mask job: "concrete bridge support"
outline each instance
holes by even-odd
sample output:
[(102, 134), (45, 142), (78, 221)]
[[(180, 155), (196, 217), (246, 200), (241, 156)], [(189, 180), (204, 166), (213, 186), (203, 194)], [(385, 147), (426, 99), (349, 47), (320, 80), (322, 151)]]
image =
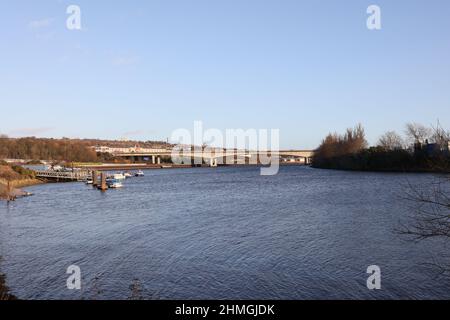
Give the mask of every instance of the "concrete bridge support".
[(216, 158), (210, 158), (210, 167), (216, 167), (218, 166), (218, 162)]

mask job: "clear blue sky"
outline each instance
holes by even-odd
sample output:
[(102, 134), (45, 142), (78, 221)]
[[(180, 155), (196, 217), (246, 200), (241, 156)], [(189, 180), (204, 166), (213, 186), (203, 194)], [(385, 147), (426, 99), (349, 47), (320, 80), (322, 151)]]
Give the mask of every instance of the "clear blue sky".
[[(1, 113), (0, 132), (13, 136), (82, 137), (152, 139), (166, 139), (176, 128), (193, 128), (193, 120), (202, 120), (206, 128), (280, 128), (282, 148), (314, 148), (328, 131), (340, 131), (359, 122), (365, 126), (370, 143), (374, 143), (380, 134), (387, 130), (403, 131), (404, 123), (411, 121), (433, 124), (439, 118), (444, 127), (450, 128), (450, 0), (388, 0), (321, 0), (201, 0), (144, 1), (56, 0), (2, 0), (0, 4), (0, 105)], [(66, 9), (69, 4), (78, 4), (82, 11), (82, 31), (69, 31), (66, 27)], [(369, 31), (366, 27), (366, 9), (372, 3), (382, 8), (382, 31)]]

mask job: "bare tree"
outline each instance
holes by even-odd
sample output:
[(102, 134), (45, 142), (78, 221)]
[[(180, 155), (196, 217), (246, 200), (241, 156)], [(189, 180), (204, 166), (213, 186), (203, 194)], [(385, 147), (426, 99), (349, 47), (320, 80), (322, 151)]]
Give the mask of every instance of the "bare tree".
[(346, 144), (349, 149), (347, 151), (350, 153), (356, 153), (368, 147), (368, 143), (365, 137), (365, 131), (363, 126), (360, 123), (352, 129), (351, 128), (347, 129), (347, 131), (344, 137), (344, 141), (346, 141)]
[(432, 128), (432, 132), (431, 139), (434, 143), (438, 144), (441, 148), (441, 149), (450, 147), (449, 146), (450, 136), (450, 131), (446, 131), (440, 124), (438, 120), (436, 127), (435, 125)]
[(338, 152), (342, 155), (354, 154), (366, 148), (367, 148), (368, 144), (365, 135), (365, 131), (362, 125), (358, 124), (353, 128), (348, 128), (344, 135), (336, 135), (338, 143)]
[(384, 149), (389, 151), (402, 149), (404, 146), (404, 142), (402, 137), (394, 131), (388, 131), (380, 137), (378, 144), (378, 146), (382, 147)]
[(429, 138), (431, 134), (431, 130), (428, 128), (420, 124), (416, 123), (408, 123), (406, 126), (405, 132), (408, 138), (414, 143), (423, 143)]
[[(420, 188), (409, 184), (405, 199), (411, 203), (410, 209), (412, 213), (409, 222), (403, 224), (401, 228), (397, 230), (400, 234), (406, 235), (417, 241), (421, 241), (429, 239), (438, 238), (450, 240), (450, 178), (447, 174), (436, 178), (430, 185), (424, 185)], [(446, 275), (450, 275), (450, 268), (447, 262), (441, 262), (435, 261), (432, 263), (426, 263), (432, 266), (439, 269), (441, 274)]]
[(406, 198), (414, 203), (414, 211), (413, 222), (410, 226), (403, 230), (403, 233), (411, 235), (415, 237), (419, 240), (423, 239), (441, 237), (450, 238), (450, 184), (449, 186), (450, 180), (447, 176), (446, 178), (440, 178), (429, 187), (426, 190), (410, 186)]

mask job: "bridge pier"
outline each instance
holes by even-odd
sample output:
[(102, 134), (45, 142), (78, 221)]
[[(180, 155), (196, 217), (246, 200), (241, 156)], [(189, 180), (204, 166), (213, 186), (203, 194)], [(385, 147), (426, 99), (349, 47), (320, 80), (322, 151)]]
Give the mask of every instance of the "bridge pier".
[(210, 167), (217, 167), (218, 165), (217, 159), (215, 158), (210, 158)]

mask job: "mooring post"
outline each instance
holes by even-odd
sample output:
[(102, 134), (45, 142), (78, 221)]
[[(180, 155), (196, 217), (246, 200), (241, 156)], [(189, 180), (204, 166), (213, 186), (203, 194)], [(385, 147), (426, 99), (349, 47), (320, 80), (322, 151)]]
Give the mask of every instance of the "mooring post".
[(106, 175), (103, 171), (101, 174), (101, 185), (100, 187), (102, 191), (103, 191), (107, 190), (106, 177)]
[(97, 171), (92, 171), (92, 175), (93, 187), (97, 187), (98, 185), (98, 175)]

